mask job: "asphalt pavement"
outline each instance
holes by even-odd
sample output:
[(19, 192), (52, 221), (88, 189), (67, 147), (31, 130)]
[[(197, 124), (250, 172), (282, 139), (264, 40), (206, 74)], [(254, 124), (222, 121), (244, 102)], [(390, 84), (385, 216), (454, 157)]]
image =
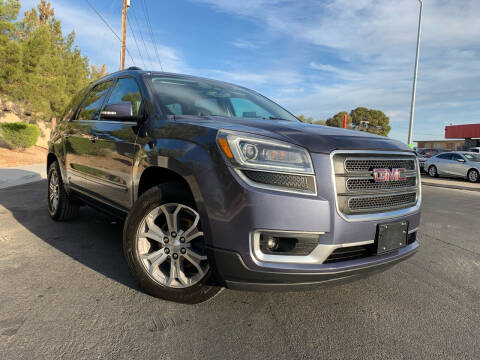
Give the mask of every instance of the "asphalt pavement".
[(424, 207), (420, 237), (421, 247), (417, 254), (383, 273), (352, 283), (308, 291), (285, 293), (264, 293), (224, 291), (208, 302), (192, 306), (163, 301), (143, 293), (129, 272), (121, 251), (121, 224), (89, 208), (82, 208), (80, 219), (66, 223), (55, 223), (49, 219), (45, 205), (45, 180), (0, 191), (0, 359), (140, 359), (470, 359), (480, 359), (480, 193), (424, 186)]

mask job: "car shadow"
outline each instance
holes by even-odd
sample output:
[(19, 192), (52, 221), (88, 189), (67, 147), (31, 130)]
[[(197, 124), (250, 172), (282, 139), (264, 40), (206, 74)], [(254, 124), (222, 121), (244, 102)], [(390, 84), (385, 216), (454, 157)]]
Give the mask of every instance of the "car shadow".
[(139, 285), (130, 273), (123, 256), (122, 245), (122, 238), (123, 222), (113, 218), (87, 206), (81, 208), (79, 217), (73, 220), (64, 222), (55, 222), (49, 216), (46, 205), (46, 179), (31, 183), (0, 190), (0, 204), (12, 213), (13, 217), (23, 226), (44, 242), (68, 256), (97, 272), (107, 277), (134, 289), (140, 290)]
[(29, 183), (39, 181), (42, 179), (41, 175), (38, 173), (26, 170), (14, 168), (0, 168), (0, 189), (5, 189), (11, 187), (12, 185)]

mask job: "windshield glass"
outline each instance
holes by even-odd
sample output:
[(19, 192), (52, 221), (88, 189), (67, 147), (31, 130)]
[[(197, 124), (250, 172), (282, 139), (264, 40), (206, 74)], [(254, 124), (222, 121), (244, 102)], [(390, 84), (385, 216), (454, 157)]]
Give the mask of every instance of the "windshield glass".
[(462, 155), (470, 161), (479, 162), (480, 162), (480, 154), (472, 153), (465, 153)]
[(148, 78), (151, 83), (153, 89), (157, 100), (161, 104), (163, 111), (170, 115), (218, 116), (233, 118), (256, 118), (278, 120), (299, 121), (297, 118), (273, 102), (262, 96), (250, 90), (240, 87), (220, 82), (201, 79), (193, 79), (181, 77), (153, 75)]

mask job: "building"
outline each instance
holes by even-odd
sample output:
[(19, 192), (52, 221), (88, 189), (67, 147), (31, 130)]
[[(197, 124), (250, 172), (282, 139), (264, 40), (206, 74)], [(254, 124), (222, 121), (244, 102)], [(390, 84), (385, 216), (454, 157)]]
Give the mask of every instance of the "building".
[(417, 143), (417, 148), (439, 149), (452, 150), (466, 150), (473, 147), (480, 147), (480, 123), (478, 124), (450, 125), (445, 127), (445, 139), (441, 140), (414, 141)]
[(424, 141), (416, 141), (417, 145), (417, 148), (437, 149), (454, 150), (463, 150), (465, 145), (465, 141), (463, 140), (428, 140)]
[(475, 124), (455, 125), (445, 126), (445, 139), (464, 139), (466, 148), (476, 147), (480, 147), (480, 123)]

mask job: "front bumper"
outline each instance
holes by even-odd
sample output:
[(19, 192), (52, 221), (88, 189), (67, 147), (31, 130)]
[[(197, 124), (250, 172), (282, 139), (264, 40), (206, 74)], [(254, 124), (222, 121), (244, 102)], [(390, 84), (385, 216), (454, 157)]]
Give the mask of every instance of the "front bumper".
[(324, 263), (325, 258), (318, 257), (316, 263), (307, 257), (302, 261), (272, 261), (255, 254), (253, 235), (256, 231), (289, 232), (305, 232), (319, 234), (318, 245), (332, 248), (357, 245), (375, 242), (378, 224), (402, 221), (407, 221), (409, 232), (417, 231), (420, 221), (420, 206), (404, 211), (377, 214), (371, 217), (367, 216), (354, 220), (341, 216), (336, 209), (336, 198), (329, 154), (312, 154), (312, 160), (316, 169), (317, 195), (313, 196), (280, 192), (254, 187), (246, 183), (231, 169), (225, 169), (222, 180), (215, 187), (211, 183), (200, 184), (200, 188), (204, 189), (205, 213), (201, 215), (208, 220), (204, 230), (207, 234), (209, 255), (220, 279), (230, 288), (266, 289), (273, 288), (300, 288), (346, 280), (351, 280), (382, 270), (399, 262), (414, 254), (419, 245), (416, 241), (398, 250), (382, 255), (377, 255), (333, 263)]
[(213, 260), (215, 267), (228, 288), (238, 290), (255, 290), (259, 291), (280, 290), (298, 290), (311, 288), (317, 286), (334, 284), (352, 281), (369, 275), (383, 271), (413, 255), (417, 251), (419, 244), (415, 242), (401, 249), (387, 254), (354, 260), (328, 264), (319, 264), (315, 267), (311, 267), (309, 272), (277, 271), (262, 269), (250, 269), (243, 261), (241, 256), (233, 251), (214, 249), (209, 249), (209, 258)]

